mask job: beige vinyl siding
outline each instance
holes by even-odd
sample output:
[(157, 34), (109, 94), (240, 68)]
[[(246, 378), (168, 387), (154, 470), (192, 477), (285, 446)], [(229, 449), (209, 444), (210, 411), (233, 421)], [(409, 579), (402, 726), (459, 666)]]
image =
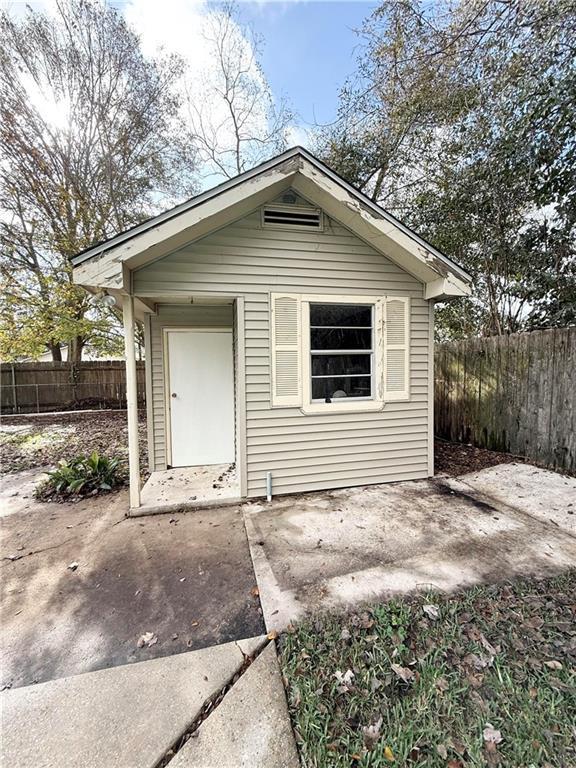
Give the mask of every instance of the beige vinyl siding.
[(152, 419), (152, 428), (148, 430), (150, 467), (154, 470), (165, 469), (167, 460), (166, 443), (167, 435), (165, 407), (164, 328), (195, 327), (233, 327), (233, 305), (211, 306), (167, 306), (159, 305), (157, 315), (150, 315), (150, 365), (151, 407), (147, 410)]
[[(191, 295), (212, 297), (242, 295), (245, 301), (247, 488), (248, 497), (264, 495), (266, 471), (272, 471), (274, 494), (426, 477), (428, 473), (429, 324), (430, 318), (428, 302), (423, 299), (423, 285), (346, 229), (326, 217), (324, 231), (317, 232), (261, 227), (259, 211), (134, 273), (133, 285), (137, 296)], [(270, 398), (270, 332), (269, 293), (278, 292), (303, 293), (410, 296), (410, 400), (386, 404), (383, 411), (306, 415), (298, 408), (272, 408)], [(157, 465), (165, 430), (155, 405), (154, 427)]]

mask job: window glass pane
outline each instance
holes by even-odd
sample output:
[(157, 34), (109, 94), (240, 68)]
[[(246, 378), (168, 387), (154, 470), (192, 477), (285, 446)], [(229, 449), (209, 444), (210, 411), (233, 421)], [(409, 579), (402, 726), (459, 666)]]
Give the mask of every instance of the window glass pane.
[(327, 350), (350, 349), (371, 350), (372, 333), (371, 329), (333, 328), (311, 328), (311, 350)]
[(369, 305), (351, 305), (341, 304), (337, 305), (327, 304), (310, 304), (310, 326), (357, 326), (371, 327), (372, 323), (372, 307)]
[(321, 378), (312, 378), (312, 399), (316, 400), (329, 398), (336, 401), (353, 397), (371, 397), (371, 378), (368, 376), (362, 377), (343, 377)]
[(371, 356), (362, 354), (356, 355), (313, 355), (311, 361), (312, 376), (324, 376), (322, 375), (339, 376), (349, 374), (370, 374), (371, 370)]

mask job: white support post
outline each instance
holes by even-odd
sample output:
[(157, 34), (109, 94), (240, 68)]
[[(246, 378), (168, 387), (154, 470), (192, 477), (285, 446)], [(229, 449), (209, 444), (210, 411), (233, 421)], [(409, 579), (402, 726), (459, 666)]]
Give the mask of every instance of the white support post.
[(137, 374), (136, 369), (134, 322), (134, 301), (133, 296), (123, 296), (123, 318), (125, 343), (127, 404), (128, 439), (129, 469), (129, 487), (130, 509), (137, 509), (140, 505), (140, 478), (138, 432)]

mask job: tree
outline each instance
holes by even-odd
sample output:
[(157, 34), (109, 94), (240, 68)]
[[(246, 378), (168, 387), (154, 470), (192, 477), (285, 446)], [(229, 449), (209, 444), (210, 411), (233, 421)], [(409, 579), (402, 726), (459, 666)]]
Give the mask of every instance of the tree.
[(80, 361), (84, 345), (106, 346), (106, 337), (116, 337), (117, 321), (112, 314), (91, 304), (87, 294), (71, 282), (70, 256), (138, 222), (158, 209), (168, 196), (192, 192), (195, 160), (184, 126), (178, 118), (180, 104), (173, 87), (182, 73), (182, 62), (175, 57), (147, 61), (142, 54), (138, 39), (117, 11), (101, 0), (57, 0), (54, 14), (50, 16), (30, 10), (20, 22), (5, 12), (0, 15), (0, 145), (2, 156), (0, 167), (0, 263), (4, 299), (1, 309), (0, 357), (7, 359), (40, 351), (41, 347), (52, 349), (53, 359), (59, 359), (61, 342), (69, 343), (69, 360)]
[(262, 41), (240, 25), (236, 5), (226, 1), (222, 6), (207, 15), (205, 33), (211, 58), (210, 68), (196, 74), (196, 82), (188, 82), (188, 111), (200, 162), (207, 176), (233, 177), (280, 152), (286, 147), (287, 131), (293, 119), (291, 112), (283, 100), (277, 104), (260, 65), (258, 58)]
[(347, 178), (405, 220), (474, 274), (476, 298), (441, 309), (439, 329), (443, 336), (499, 333), (576, 321), (576, 262), (574, 250), (576, 211), (576, 3), (572, 0), (472, 0), (431, 5), (411, 0), (396, 2), (386, 0), (364, 25), (365, 44), (357, 75), (341, 93), (339, 121), (320, 134), (320, 148), (326, 158)]

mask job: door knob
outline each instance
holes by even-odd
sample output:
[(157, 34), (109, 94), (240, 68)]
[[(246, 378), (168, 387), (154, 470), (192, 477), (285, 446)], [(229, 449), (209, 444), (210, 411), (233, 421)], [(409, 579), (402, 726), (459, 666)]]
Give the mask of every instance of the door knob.
[(172, 393), (171, 396), (172, 398), (176, 398), (177, 396), (177, 394), (176, 393)]

